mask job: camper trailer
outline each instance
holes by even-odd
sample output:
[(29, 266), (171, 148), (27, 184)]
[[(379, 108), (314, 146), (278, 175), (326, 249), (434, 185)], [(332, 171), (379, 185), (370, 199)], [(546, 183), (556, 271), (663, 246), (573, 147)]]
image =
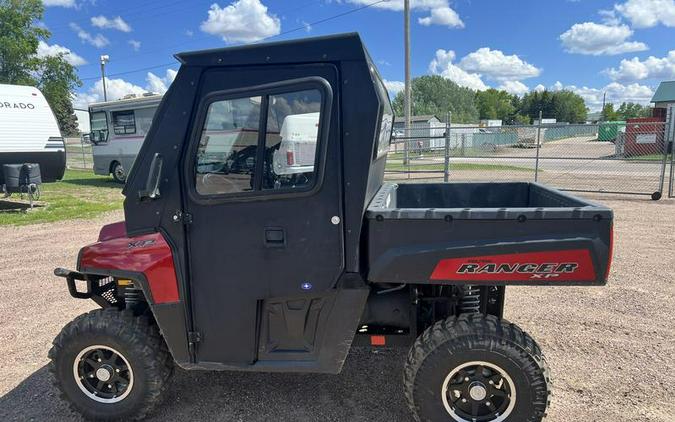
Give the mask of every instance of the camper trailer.
[(162, 96), (155, 94), (149, 93), (142, 96), (132, 96), (120, 100), (100, 103), (94, 103), (89, 106), (90, 126), (91, 130), (89, 138), (92, 145), (94, 173), (101, 175), (112, 175), (113, 179), (119, 182), (124, 183), (149, 129)]
[(60, 132), (55, 116), (43, 94), (36, 87), (0, 84), (0, 186), (5, 183), (2, 166), (6, 164), (21, 164), (26, 163), (39, 164), (42, 182), (53, 182), (62, 178), (65, 170), (66, 162), (66, 156), (64, 140)]

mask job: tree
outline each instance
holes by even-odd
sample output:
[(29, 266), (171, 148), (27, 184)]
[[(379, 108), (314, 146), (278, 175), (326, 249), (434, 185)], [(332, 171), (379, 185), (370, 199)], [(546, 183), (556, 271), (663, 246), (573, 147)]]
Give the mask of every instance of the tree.
[(519, 113), (528, 116), (533, 119), (538, 118), (540, 110), (545, 118), (555, 118), (558, 122), (581, 123), (586, 121), (588, 111), (582, 97), (575, 93), (567, 90), (553, 91), (544, 90), (540, 92), (531, 92), (524, 95), (520, 102)]
[(621, 119), (622, 118), (618, 112), (614, 110), (614, 104), (612, 103), (606, 103), (601, 113), (601, 117), (603, 121), (617, 121)]
[(42, 91), (56, 116), (61, 132), (66, 136), (74, 134), (77, 130), (76, 119), (73, 112), (71, 93), (73, 89), (81, 84), (74, 67), (65, 60), (63, 54), (41, 58), (37, 56), (37, 49), (40, 41), (45, 41), (52, 35), (45, 29), (35, 24), (42, 19), (44, 8), (41, 0), (0, 0), (0, 83), (36, 86)]
[(36, 82), (33, 73), (39, 68), (40, 62), (36, 55), (39, 40), (48, 38), (50, 34), (46, 29), (38, 27), (33, 23), (42, 18), (44, 8), (40, 0), (0, 0), (0, 82), (10, 84), (25, 84), (32, 85)]
[(480, 91), (476, 92), (476, 102), (478, 109), (480, 119), (498, 119), (507, 122), (512, 121), (516, 112), (517, 96), (512, 95), (507, 92), (491, 88), (484, 91)]
[(622, 120), (625, 120), (633, 118), (646, 117), (651, 117), (651, 108), (648, 106), (643, 106), (637, 103), (627, 102), (629, 103), (623, 102), (616, 111)]
[(66, 136), (72, 136), (77, 134), (78, 130), (77, 125), (77, 121), (72, 105), (71, 92), (82, 83), (76, 75), (74, 67), (64, 59), (62, 55), (46, 57), (41, 64), (39, 81), (37, 86), (45, 96), (57, 119), (62, 134)]
[[(478, 121), (479, 115), (475, 100), (475, 91), (462, 87), (451, 81), (438, 75), (414, 78), (411, 85), (412, 97), (411, 111), (412, 115), (435, 115), (444, 121), (448, 112), (452, 112), (452, 121), (466, 123)], [(397, 116), (403, 116), (403, 102), (404, 96), (403, 92), (399, 92), (392, 103)]]

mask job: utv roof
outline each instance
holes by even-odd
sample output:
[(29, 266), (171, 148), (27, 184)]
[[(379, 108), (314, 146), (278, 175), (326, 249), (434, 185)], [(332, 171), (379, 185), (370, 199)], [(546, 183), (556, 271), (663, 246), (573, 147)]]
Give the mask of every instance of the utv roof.
[(358, 33), (346, 33), (334, 35), (276, 42), (179, 53), (174, 56), (183, 64), (190, 66), (247, 65), (289, 63), (328, 62), (356, 60), (362, 60), (368, 55)]

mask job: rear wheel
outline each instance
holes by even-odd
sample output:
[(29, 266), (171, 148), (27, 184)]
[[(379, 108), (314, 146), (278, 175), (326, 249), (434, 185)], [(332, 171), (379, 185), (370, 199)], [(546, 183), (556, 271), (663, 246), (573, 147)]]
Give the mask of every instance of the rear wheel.
[(125, 170), (121, 163), (117, 162), (114, 162), (111, 167), (111, 173), (114, 180), (119, 183), (125, 183), (127, 175)]
[(540, 349), (531, 337), (516, 326), (493, 316), (478, 314), (466, 314), (457, 318), (453, 317), (437, 323), (425, 331), (416, 341), (409, 354), (404, 373), (405, 396), (416, 421), (495, 422), (505, 421), (534, 422), (543, 420), (549, 401), (550, 388), (549, 371)]
[(134, 316), (130, 310), (120, 311), (113, 308), (96, 310), (80, 316), (66, 326), (56, 338), (49, 353), (51, 361), (50, 370), (54, 377), (56, 386), (61, 390), (63, 398), (68, 401), (73, 409), (88, 419), (103, 420), (118, 420), (141, 419), (159, 403), (170, 379), (173, 369), (172, 359), (156, 327), (148, 318)]

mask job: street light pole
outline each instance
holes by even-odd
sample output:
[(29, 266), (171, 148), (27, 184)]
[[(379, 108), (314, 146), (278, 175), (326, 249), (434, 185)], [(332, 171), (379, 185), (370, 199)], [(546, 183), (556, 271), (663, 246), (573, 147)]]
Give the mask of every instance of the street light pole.
[(404, 0), (404, 33), (405, 67), (404, 103), (404, 124), (405, 128), (404, 133), (404, 164), (408, 163), (409, 146), (411, 130), (411, 97), (410, 74), (410, 13), (409, 0)]
[(106, 87), (105, 70), (105, 64), (110, 61), (109, 60), (109, 55), (101, 55), (100, 58), (101, 71), (102, 79), (102, 84), (104, 97), (104, 101), (107, 102), (107, 91)]

